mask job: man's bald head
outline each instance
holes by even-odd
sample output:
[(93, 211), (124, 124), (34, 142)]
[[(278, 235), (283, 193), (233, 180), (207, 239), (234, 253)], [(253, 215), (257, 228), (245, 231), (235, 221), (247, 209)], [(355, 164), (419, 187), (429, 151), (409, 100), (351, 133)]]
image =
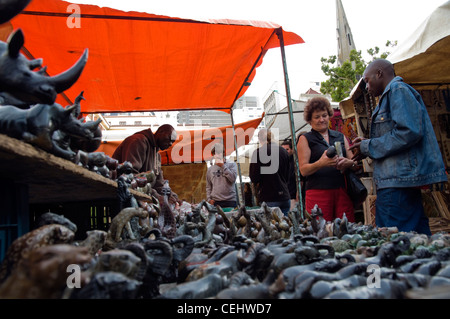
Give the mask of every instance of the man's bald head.
[(375, 96), (381, 95), (386, 87), (391, 81), (395, 76), (395, 72), (394, 67), (390, 61), (383, 59), (376, 59), (368, 65), (364, 72), (363, 77), (368, 91)]
[(372, 70), (376, 71), (381, 70), (386, 73), (387, 76), (390, 76), (395, 77), (395, 73), (393, 64), (389, 61), (384, 59), (376, 59), (368, 65), (365, 72)]
[(177, 135), (175, 129), (169, 124), (165, 124), (161, 126), (160, 126), (154, 135), (155, 135), (156, 142), (159, 149), (164, 150), (170, 147), (175, 141), (177, 137)]

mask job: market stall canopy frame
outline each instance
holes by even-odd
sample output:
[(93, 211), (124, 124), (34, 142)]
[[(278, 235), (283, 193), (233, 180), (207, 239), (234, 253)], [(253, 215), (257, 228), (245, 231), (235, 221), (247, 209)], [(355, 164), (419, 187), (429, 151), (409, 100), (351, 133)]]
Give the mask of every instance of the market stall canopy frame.
[(235, 101), (244, 94), (255, 76), (256, 68), (260, 65), (267, 50), (281, 46), (277, 34), (282, 31), (284, 45), (303, 43), (303, 39), (295, 33), (285, 31), (276, 23), (257, 21), (216, 20), (200, 21), (177, 18), (139, 12), (128, 12), (94, 5), (76, 4), (59, 0), (34, 0), (22, 12), (2, 27), (3, 41), (12, 29), (22, 28), (25, 36), (25, 53), (31, 58), (43, 58), (49, 75), (55, 75), (65, 70), (79, 58), (85, 49), (89, 50), (88, 62), (78, 81), (65, 92), (65, 98), (58, 97), (57, 102), (65, 106), (83, 90), (86, 99), (81, 106), (81, 113), (104, 113), (146, 111), (210, 109), (220, 110), (230, 113)]

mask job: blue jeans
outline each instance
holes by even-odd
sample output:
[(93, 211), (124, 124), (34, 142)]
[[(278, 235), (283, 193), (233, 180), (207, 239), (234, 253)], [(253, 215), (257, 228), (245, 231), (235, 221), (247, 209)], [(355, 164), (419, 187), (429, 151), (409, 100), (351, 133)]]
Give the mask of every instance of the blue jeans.
[(415, 231), (422, 234), (431, 235), (428, 220), (424, 212), (422, 201), (421, 190), (417, 188), (387, 188), (383, 189), (377, 190), (376, 209), (376, 223), (377, 227), (397, 227), (399, 231), (403, 231), (407, 232), (411, 231)]
[(290, 199), (283, 201), (270, 202), (266, 202), (267, 206), (272, 207), (279, 207), (283, 214), (287, 216), (288, 213), (290, 209)]

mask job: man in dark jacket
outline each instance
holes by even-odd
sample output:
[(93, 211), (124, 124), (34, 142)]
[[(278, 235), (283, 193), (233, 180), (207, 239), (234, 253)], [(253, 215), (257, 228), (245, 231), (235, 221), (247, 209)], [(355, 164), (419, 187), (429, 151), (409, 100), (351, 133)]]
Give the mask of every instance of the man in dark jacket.
[[(161, 190), (164, 185), (164, 179), (161, 167), (161, 157), (158, 151), (167, 149), (173, 144), (177, 137), (177, 134), (174, 128), (168, 124), (164, 124), (154, 133), (149, 129), (138, 132), (126, 138), (116, 149), (112, 157), (116, 159), (121, 163), (128, 161), (132, 163), (133, 167), (133, 173), (137, 174), (138, 173), (151, 171), (153, 170), (156, 176), (156, 180), (152, 188), (157, 191), (160, 195), (162, 194)], [(172, 192), (172, 194), (177, 195)]]
[(291, 205), (290, 209), (293, 210), (298, 201), (297, 200), (297, 188), (296, 184), (297, 184), (295, 172), (295, 164), (294, 160), (292, 144), (292, 141), (289, 137), (282, 142), (281, 146), (288, 152), (289, 156), (289, 167), (290, 165), (289, 171), (290, 171), (288, 183), (288, 187), (290, 195)]
[(270, 207), (279, 207), (286, 216), (290, 208), (290, 196), (288, 187), (289, 173), (289, 156), (286, 150), (278, 144), (272, 142), (272, 136), (270, 131), (266, 129), (261, 129), (258, 134), (258, 138), (261, 146), (252, 154), (252, 158), (250, 164), (249, 173), (251, 181), (256, 184), (257, 193), (256, 195), (259, 203), (265, 202)]
[(445, 167), (436, 137), (425, 105), (419, 93), (395, 74), (394, 67), (388, 60), (378, 59), (368, 65), (363, 75), (367, 90), (374, 96), (379, 96), (379, 102), (372, 114), (371, 122), (370, 139), (357, 138), (350, 149), (354, 150), (354, 160), (360, 160), (366, 157), (372, 158), (373, 176), (377, 192), (376, 209), (376, 226), (381, 227), (396, 227), (401, 231), (411, 231), (431, 235), (428, 219), (425, 213), (422, 201), (421, 188), (448, 182)]

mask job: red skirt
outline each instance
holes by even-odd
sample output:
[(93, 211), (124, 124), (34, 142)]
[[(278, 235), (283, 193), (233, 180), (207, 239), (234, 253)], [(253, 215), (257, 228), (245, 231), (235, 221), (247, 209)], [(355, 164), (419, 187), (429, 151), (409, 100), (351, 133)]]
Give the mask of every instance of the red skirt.
[(328, 221), (333, 221), (337, 218), (342, 218), (345, 212), (347, 218), (349, 222), (355, 222), (354, 211), (354, 207), (352, 202), (347, 194), (345, 189), (340, 188), (338, 189), (316, 189), (306, 190), (305, 201), (305, 206), (307, 211), (310, 212), (314, 207), (317, 204), (322, 211), (324, 219)]

